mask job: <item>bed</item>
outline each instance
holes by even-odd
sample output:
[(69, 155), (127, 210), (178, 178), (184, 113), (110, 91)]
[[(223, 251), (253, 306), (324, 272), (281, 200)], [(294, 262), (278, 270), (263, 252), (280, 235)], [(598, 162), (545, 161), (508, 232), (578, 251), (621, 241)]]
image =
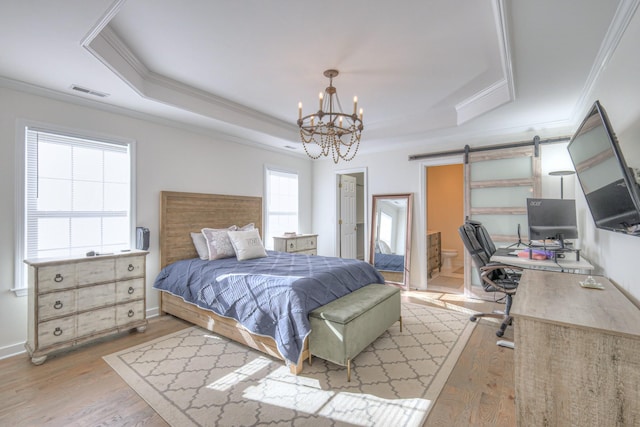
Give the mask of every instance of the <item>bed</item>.
[[(205, 270), (218, 261), (225, 261), (214, 266), (224, 269), (216, 272), (217, 278), (230, 276), (237, 279), (243, 276), (231, 262), (253, 269), (267, 268), (280, 257), (288, 263), (290, 258), (302, 259), (306, 262), (323, 263), (324, 257), (269, 252), (267, 258), (253, 262), (232, 259), (212, 261), (200, 261), (189, 234), (205, 228), (226, 228), (234, 224), (253, 224), (262, 231), (262, 199), (257, 197), (171, 192), (161, 192), (160, 235), (161, 263), (162, 270), (158, 277), (169, 275), (168, 271), (180, 265), (188, 271)], [(263, 331), (242, 325), (234, 318), (214, 312), (218, 307), (205, 304), (221, 300), (212, 296), (212, 290), (209, 282), (199, 290), (191, 292), (191, 297), (169, 287), (160, 291), (160, 311), (175, 316), (285, 361), (293, 374), (301, 373), (303, 360), (309, 358), (307, 332), (297, 333), (298, 338), (304, 338), (292, 357), (278, 335), (278, 342)], [(304, 299), (311, 295), (313, 304), (324, 304), (356, 289), (338, 289), (333, 296), (327, 295), (335, 288), (335, 283), (327, 266), (316, 267), (326, 274), (315, 280), (315, 284), (302, 285), (300, 281), (287, 280), (287, 276), (279, 272), (279, 280), (295, 284), (296, 288), (303, 289)], [(300, 314), (298, 309), (290, 315), (292, 321), (308, 322), (307, 313)], [(331, 290), (318, 297), (318, 283), (332, 282)], [(384, 283), (376, 269), (370, 268), (375, 274), (369, 283)], [(240, 283), (250, 293), (257, 288), (249, 283)], [(349, 263), (354, 260), (332, 259)], [(244, 308), (241, 304), (236, 311), (242, 312)], [(262, 274), (270, 274), (262, 270), (255, 270)], [(257, 310), (262, 311), (262, 304)], [(292, 274), (297, 277), (297, 272)]]
[(389, 254), (375, 253), (375, 267), (379, 270), (391, 271), (400, 272), (404, 271), (404, 256), (395, 254)]
[[(381, 272), (387, 282), (392, 283), (405, 283), (404, 275), (405, 269), (405, 256), (392, 253), (388, 247), (383, 241), (379, 241), (379, 244), (376, 244), (374, 256), (374, 265), (377, 270)], [(386, 249), (383, 253), (383, 251), (386, 245)]]

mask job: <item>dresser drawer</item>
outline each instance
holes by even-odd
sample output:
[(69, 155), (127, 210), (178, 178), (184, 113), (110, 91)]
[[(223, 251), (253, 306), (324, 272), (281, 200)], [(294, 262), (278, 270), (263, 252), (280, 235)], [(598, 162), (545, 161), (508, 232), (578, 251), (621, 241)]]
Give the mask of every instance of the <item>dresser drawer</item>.
[(145, 273), (144, 269), (145, 265), (145, 258), (142, 256), (138, 256), (134, 257), (124, 257), (116, 259), (116, 279), (125, 279), (135, 277), (142, 277)]
[(145, 258), (148, 252), (136, 250), (97, 256), (75, 256), (24, 260), (29, 267), (28, 315), (26, 348), (33, 364), (38, 365), (44, 363), (49, 353), (78, 345), (129, 328), (143, 332), (146, 327), (145, 298), (146, 285), (145, 270)]
[(309, 249), (311, 250), (300, 250), (295, 253), (299, 254), (314, 255), (317, 255), (317, 250), (313, 249)]
[(75, 320), (76, 320), (75, 315), (63, 318), (40, 323), (38, 324), (38, 348), (44, 348), (59, 343), (72, 340), (76, 337)]
[(130, 323), (135, 321), (139, 321), (145, 319), (144, 306), (144, 301), (138, 301), (119, 305), (116, 308), (116, 316), (117, 320), (116, 322), (118, 326), (124, 326)]
[(298, 240), (296, 239), (287, 239), (286, 238), (285, 243), (286, 252), (293, 252), (297, 251), (297, 244)]
[(311, 236), (313, 237), (307, 237), (299, 238), (297, 241), (297, 250), (300, 251), (314, 249), (316, 249), (316, 241), (317, 241), (315, 236)]
[(66, 264), (42, 267), (37, 270), (38, 290), (39, 293), (75, 287), (77, 283), (76, 276), (76, 263)]
[(77, 289), (77, 308), (79, 312), (115, 304), (116, 300), (115, 289), (115, 283), (107, 283), (105, 284), (85, 287)]
[(76, 270), (77, 278), (77, 282), (79, 286), (96, 283), (112, 281), (115, 279), (114, 274), (114, 259), (106, 259), (102, 260), (98, 259), (87, 262), (78, 262)]
[(84, 336), (93, 335), (99, 332), (114, 328), (116, 324), (115, 306), (105, 308), (79, 314), (77, 316), (77, 335), (79, 338)]
[(139, 278), (137, 279), (128, 280), (124, 281), (116, 282), (116, 303), (121, 303), (125, 302), (144, 298), (144, 290), (145, 282), (143, 278)]
[(38, 300), (38, 321), (42, 322), (53, 318), (63, 316), (74, 313), (76, 310), (76, 290), (69, 290), (67, 291), (55, 292), (42, 295)]

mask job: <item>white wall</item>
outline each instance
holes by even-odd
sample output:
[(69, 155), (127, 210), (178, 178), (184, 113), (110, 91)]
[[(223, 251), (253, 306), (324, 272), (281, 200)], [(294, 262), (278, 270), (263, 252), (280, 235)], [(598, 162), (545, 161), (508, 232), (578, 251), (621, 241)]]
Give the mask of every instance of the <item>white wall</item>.
[[(359, 153), (356, 158), (347, 164), (334, 165), (332, 161), (315, 162), (313, 170), (313, 205), (314, 231), (322, 237), (319, 241), (319, 254), (326, 255), (335, 255), (335, 190), (329, 187), (333, 175), (343, 167), (368, 167), (367, 199), (373, 194), (414, 192), (414, 196), (411, 268), (411, 287), (422, 288), (426, 286), (426, 259), (424, 202), (421, 169), (427, 164), (444, 164), (461, 162), (461, 155), (444, 160), (408, 161), (409, 155), (463, 148), (466, 143), (472, 146), (496, 144), (503, 142), (528, 140), (538, 133), (534, 130), (525, 134), (490, 140), (460, 141), (454, 144), (443, 141), (430, 141), (422, 147), (367, 155)], [(613, 127), (617, 132), (622, 149), (628, 164), (633, 167), (640, 167), (640, 77), (640, 58), (637, 54), (640, 49), (640, 14), (633, 19), (610, 61), (587, 97), (588, 105), (599, 98), (608, 113)], [(586, 256), (597, 268), (596, 273), (608, 277), (624, 288), (632, 298), (640, 300), (640, 285), (634, 265), (640, 252), (640, 237), (623, 235), (596, 229), (575, 176), (565, 177), (564, 192), (566, 198), (576, 198), (580, 238), (578, 243)], [(566, 152), (566, 144), (542, 145), (542, 197), (560, 197), (559, 178), (547, 176), (549, 171), (573, 168)], [(548, 130), (539, 130), (542, 138), (561, 135), (550, 135)], [(580, 123), (586, 110), (576, 118), (575, 129)], [(365, 130), (362, 144), (366, 144), (366, 134)], [(371, 215), (369, 202), (367, 217)]]
[(226, 142), (205, 133), (196, 133), (146, 120), (80, 106), (10, 89), (0, 88), (0, 194), (2, 202), (0, 206), (0, 324), (5, 326), (0, 331), (0, 356), (23, 350), (27, 329), (27, 297), (17, 297), (10, 290), (14, 285), (13, 272), (14, 268), (15, 182), (14, 153), (16, 141), (16, 121), (22, 119), (136, 140), (137, 152), (137, 225), (149, 227), (151, 235), (149, 253), (147, 260), (147, 310), (152, 314), (158, 311), (158, 295), (151, 287), (159, 269), (159, 223), (160, 191), (165, 190), (257, 196), (263, 196), (264, 164), (298, 171), (300, 187), (300, 232), (311, 232), (311, 161), (301, 158), (239, 144)]
[[(640, 16), (636, 13), (610, 62), (604, 71), (602, 77), (594, 89), (592, 100), (599, 99), (607, 112), (613, 128), (617, 135), (625, 160), (630, 167), (640, 168), (640, 77), (640, 58), (638, 54), (640, 47)], [(579, 207), (579, 227), (586, 256), (598, 266), (600, 272), (624, 288), (636, 301), (640, 300), (640, 283), (637, 265), (640, 248), (640, 236), (629, 236), (596, 228), (586, 205), (586, 201), (579, 187), (576, 191)]]
[[(426, 149), (412, 148), (387, 152), (359, 154), (347, 164), (343, 163), (336, 165), (330, 160), (314, 163), (313, 194), (313, 222), (314, 233), (319, 233), (318, 250), (319, 255), (333, 256), (337, 255), (336, 204), (336, 189), (326, 184), (332, 182), (333, 176), (347, 166), (351, 168), (366, 167), (368, 181), (366, 186), (368, 203), (366, 215), (368, 227), (367, 232), (367, 251), (369, 241), (371, 217), (371, 196), (378, 194), (414, 193), (413, 216), (411, 251), (410, 284), (412, 288), (421, 289), (427, 288), (426, 217), (424, 169), (427, 165), (462, 163), (463, 156), (453, 156), (442, 159), (433, 159), (422, 161), (408, 161), (410, 154), (424, 153)], [(542, 197), (560, 198), (560, 184), (559, 177), (548, 176), (548, 172), (557, 170), (572, 169), (571, 161), (566, 148), (567, 143), (541, 144)], [(564, 177), (564, 198), (574, 198), (575, 184), (575, 176)], [(533, 140), (533, 133), (523, 135), (512, 135), (510, 141)], [(443, 151), (454, 148), (440, 147), (432, 151)], [(484, 144), (495, 143), (495, 141), (488, 141)], [(460, 218), (461, 225), (465, 218)], [(477, 142), (475, 146), (482, 144)]]

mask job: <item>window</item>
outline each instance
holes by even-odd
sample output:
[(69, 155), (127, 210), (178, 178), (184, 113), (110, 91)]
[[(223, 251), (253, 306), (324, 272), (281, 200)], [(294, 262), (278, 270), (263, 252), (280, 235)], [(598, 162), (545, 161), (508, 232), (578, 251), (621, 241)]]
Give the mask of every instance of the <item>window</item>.
[(298, 232), (298, 177), (297, 173), (289, 172), (267, 168), (265, 182), (266, 182), (265, 225), (265, 247), (268, 249), (273, 249), (273, 237), (282, 235), (286, 232)]
[(391, 216), (385, 212), (381, 212), (380, 217), (380, 223), (379, 240), (384, 241), (387, 245), (391, 246), (392, 242), (392, 236), (393, 220)]
[(17, 233), (17, 245), (22, 256), (17, 261), (21, 267), (16, 268), (16, 288), (26, 287), (26, 271), (22, 259), (76, 256), (92, 251), (99, 253), (112, 253), (131, 247), (133, 225), (132, 204), (132, 158), (133, 141), (120, 142), (86, 138), (71, 134), (26, 126), (23, 150), (19, 150), (24, 162), (24, 181), (20, 182), (20, 192), (24, 197), (19, 216), (22, 220)]

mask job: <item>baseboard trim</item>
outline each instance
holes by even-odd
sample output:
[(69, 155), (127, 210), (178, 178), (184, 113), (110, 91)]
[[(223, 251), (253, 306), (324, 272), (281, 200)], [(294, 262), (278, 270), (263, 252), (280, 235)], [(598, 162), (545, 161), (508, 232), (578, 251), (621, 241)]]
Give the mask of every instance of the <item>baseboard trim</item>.
[[(26, 353), (25, 342), (20, 342), (22, 343), (18, 343), (3, 347), (0, 347), (0, 360)], [(148, 309), (146, 312), (146, 317), (147, 319), (159, 316), (159, 309), (157, 306), (156, 308)]]
[(7, 346), (0, 348), (0, 360), (4, 359), (21, 354), (26, 353), (25, 342), (21, 342), (23, 343), (18, 343)]

